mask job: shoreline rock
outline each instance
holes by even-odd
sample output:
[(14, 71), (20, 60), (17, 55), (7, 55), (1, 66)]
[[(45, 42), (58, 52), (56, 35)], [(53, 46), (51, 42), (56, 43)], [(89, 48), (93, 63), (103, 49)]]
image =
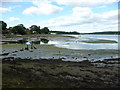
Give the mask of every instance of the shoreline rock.
[[(98, 67), (94, 65), (89, 61), (87, 60), (79, 62), (63, 61), (61, 60), (63, 59), (26, 59), (16, 58), (10, 57), (12, 58), (5, 58), (2, 60), (3, 76), (3, 88), (7, 88), (5, 87), (12, 88), (28, 88), (26, 87), (33, 88), (120, 88), (120, 87), (117, 81), (120, 79), (120, 74), (116, 72), (118, 72), (118, 67)], [(18, 83), (19, 81), (19, 85)]]

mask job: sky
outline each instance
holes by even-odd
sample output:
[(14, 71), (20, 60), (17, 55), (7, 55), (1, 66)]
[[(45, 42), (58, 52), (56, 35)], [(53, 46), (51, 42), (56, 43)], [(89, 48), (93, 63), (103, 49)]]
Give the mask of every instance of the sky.
[(11, 27), (20, 24), (24, 24), (25, 27), (28, 28), (32, 25), (37, 25), (41, 27), (41, 28), (46, 27), (53, 31), (66, 31), (70, 32), (71, 31), (75, 31), (83, 33), (95, 32), (110, 31), (118, 31), (118, 8), (118, 4), (119, 0), (0, 0), (0, 12), (1, 12), (0, 16), (0, 20), (4, 21), (7, 23), (7, 27)]

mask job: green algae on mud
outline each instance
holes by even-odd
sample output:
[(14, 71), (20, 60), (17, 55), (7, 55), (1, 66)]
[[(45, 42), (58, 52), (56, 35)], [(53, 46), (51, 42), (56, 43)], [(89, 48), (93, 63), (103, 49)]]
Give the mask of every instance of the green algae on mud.
[[(64, 51), (62, 52), (67, 51), (69, 53), (70, 51), (70, 53), (74, 52), (78, 52), (79, 54), (79, 52), (88, 53), (86, 52), (91, 53), (89, 52), (94, 53), (92, 52), (97, 53), (101, 54), (99, 53), (103, 54), (107, 54), (106, 53), (110, 54), (110, 53), (114, 54), (118, 54), (118, 50), (114, 50), (110, 49), (106, 50), (107, 49), (92, 50), (88, 50), (80, 49), (82, 50), (78, 49), (74, 49), (60, 48), (53, 45), (34, 45), (37, 49), (44, 50), (51, 50), (48, 52), (60, 51)], [(26, 45), (24, 44), (6, 44), (2, 45), (3, 50), (4, 49), (11, 48), (17, 48), (18, 49), (26, 47)], [(64, 55), (59, 53), (58, 53), (55, 55)], [(43, 53), (44, 53), (44, 52), (43, 51)], [(68, 56), (69, 56), (69, 55), (68, 54)]]
[(83, 41), (81, 42), (90, 43), (94, 43), (92, 44), (99, 43), (119, 43), (117, 41), (111, 40), (99, 40), (95, 41)]
[(47, 59), (39, 60), (31, 60), (21, 59), (17, 59), (10, 61), (9, 59), (7, 60), (3, 60), (3, 78), (2, 82), (3, 84), (3, 88), (106, 88), (119, 87), (117, 81), (119, 76), (118, 69), (117, 67), (97, 67), (93, 65), (88, 61), (76, 62), (69, 62), (61, 61), (60, 59), (54, 60)]
[(69, 61), (70, 60), (76, 61), (73, 59), (76, 59), (80, 61), (82, 60), (86, 60), (85, 59), (84, 57), (88, 58), (90, 60), (95, 59), (93, 60), (98, 60), (98, 59), (100, 60), (99, 56), (100, 57), (103, 59), (105, 58), (103, 57), (107, 58), (105, 57), (111, 58), (111, 56), (115, 56), (118, 55), (118, 50), (107, 50), (103, 49), (95, 50), (76, 50), (64, 48), (59, 48), (53, 45), (33, 45), (38, 49), (33, 49), (21, 51), (20, 50), (22, 47), (23, 49), (27, 46), (24, 44), (4, 44), (2, 47), (3, 51), (5, 50), (6, 52), (10, 52), (19, 51), (15, 53), (17, 54), (18, 53), (21, 58), (26, 55), (27, 57), (31, 57), (32, 58), (36, 56), (43, 58), (42, 57), (46, 58), (44, 57), (49, 58), (64, 58)]

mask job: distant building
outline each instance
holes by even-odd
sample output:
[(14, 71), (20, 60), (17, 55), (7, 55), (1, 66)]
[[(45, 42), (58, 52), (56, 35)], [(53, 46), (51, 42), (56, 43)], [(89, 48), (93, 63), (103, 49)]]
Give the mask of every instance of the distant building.
[(55, 33), (51, 33), (49, 34), (56, 35), (56, 33)]
[(33, 35), (34, 34), (38, 33), (36, 31), (32, 31)]

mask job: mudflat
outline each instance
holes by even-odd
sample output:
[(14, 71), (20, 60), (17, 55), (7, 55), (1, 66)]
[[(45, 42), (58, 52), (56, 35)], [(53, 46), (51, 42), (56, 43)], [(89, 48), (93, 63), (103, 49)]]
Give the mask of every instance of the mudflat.
[[(118, 88), (118, 87), (120, 88), (119, 82), (120, 78), (120, 73), (118, 73), (120, 67), (116, 65), (116, 66), (113, 64), (119, 64), (120, 59), (112, 59), (100, 61), (92, 62), (86, 60), (79, 62), (62, 61), (62, 59), (28, 59), (14, 58), (10, 57), (8, 58), (4, 58), (2, 61), (2, 67), (3, 71), (2, 84), (3, 88)], [(118, 61), (113, 63), (112, 61)], [(101, 65), (101, 63), (106, 65)]]

